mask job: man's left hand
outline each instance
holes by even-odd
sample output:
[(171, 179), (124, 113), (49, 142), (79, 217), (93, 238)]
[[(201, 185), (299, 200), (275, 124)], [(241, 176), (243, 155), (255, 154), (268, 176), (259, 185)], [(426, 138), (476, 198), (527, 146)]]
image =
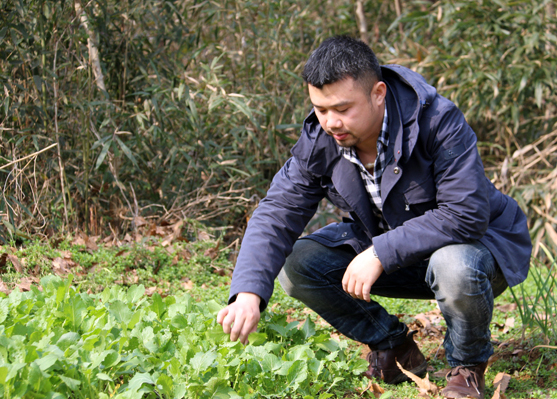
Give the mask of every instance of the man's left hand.
[(371, 302), (370, 294), (370, 290), (372, 286), (376, 281), (384, 270), (380, 261), (373, 253), (373, 249), (371, 246), (370, 248), (356, 256), (348, 266), (343, 277), (342, 284), (344, 291), (351, 295), (352, 297), (365, 300), (367, 302)]

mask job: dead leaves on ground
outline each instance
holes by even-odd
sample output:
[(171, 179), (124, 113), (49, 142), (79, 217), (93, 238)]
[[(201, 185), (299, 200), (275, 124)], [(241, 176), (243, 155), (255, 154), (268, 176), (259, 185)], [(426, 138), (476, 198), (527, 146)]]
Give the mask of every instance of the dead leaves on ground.
[[(164, 221), (157, 225), (138, 219), (135, 224), (139, 228), (133, 233), (126, 234), (123, 239), (117, 237), (115, 233), (103, 239), (98, 236), (89, 236), (82, 232), (77, 233), (71, 240), (72, 245), (81, 247), (80, 251), (92, 254), (99, 250), (99, 244), (105, 247), (123, 247), (113, 257), (121, 257), (128, 256), (133, 251), (132, 246), (137, 243), (141, 243), (142, 252), (133, 263), (138, 267), (153, 256), (153, 274), (156, 275), (161, 267), (167, 267), (176, 266), (180, 261), (189, 262), (192, 257), (192, 252), (183, 246), (172, 246), (178, 242), (189, 242), (183, 235), (185, 229), (193, 227), (186, 224), (186, 220), (179, 220), (173, 223)], [(59, 276), (64, 277), (71, 273), (75, 276), (85, 276), (90, 273), (94, 273), (106, 265), (95, 263), (89, 267), (82, 267), (70, 251), (58, 250), (58, 256), (51, 258), (46, 254), (34, 268), (26, 265), (25, 255), (21, 256), (17, 248), (9, 247), (4, 247), (4, 253), (0, 254), (0, 275), (13, 271), (24, 276), (16, 276), (19, 281), (9, 281), (0, 280), (0, 292), (8, 294), (16, 288), (22, 291), (29, 291), (32, 285), (39, 286), (39, 279), (46, 269)], [(216, 260), (224, 249), (220, 249), (220, 239), (214, 246), (206, 249), (203, 255), (210, 259), (212, 272), (221, 276), (230, 275), (231, 269), (216, 266), (211, 262)], [(126, 269), (122, 276), (114, 283), (126, 285), (138, 284), (140, 280), (136, 269), (132, 266)], [(146, 289), (147, 296), (157, 291), (164, 296), (170, 292), (170, 286), (164, 286), (168, 282), (158, 280), (154, 277), (151, 278), (153, 286)], [(162, 246), (173, 259), (169, 262), (159, 262), (156, 258), (155, 251), (160, 250)], [(212, 236), (204, 230), (194, 230), (198, 241), (213, 240)], [(191, 290), (195, 283), (187, 277), (180, 282), (180, 287), (185, 290)], [(160, 244), (150, 244), (149, 236), (161, 239)], [(51, 245), (58, 246), (51, 241)]]
[(379, 384), (375, 383), (371, 380), (370, 380), (367, 387), (364, 390), (360, 396), (362, 396), (368, 391), (376, 397), (374, 398), (380, 398), (385, 392), (385, 391)]
[[(403, 368), (397, 360), (397, 365), (402, 372), (416, 384), (419, 390), (419, 394), (418, 396), (426, 398), (440, 398), (440, 388), (429, 380), (429, 373), (423, 378), (421, 378)], [(498, 373), (493, 381), (493, 387), (496, 389), (492, 399), (506, 399), (505, 392), (511, 379), (511, 376), (505, 373)], [(385, 391), (379, 386), (371, 381), (370, 383), (364, 392), (369, 391), (373, 393), (376, 398), (379, 398)], [(446, 375), (447, 370), (443, 376)]]
[(503, 394), (506, 390), (511, 379), (511, 376), (505, 373), (498, 373), (495, 378), (493, 382), (493, 385), (496, 389), (492, 399), (504, 399), (507, 397)]
[(429, 381), (429, 372), (423, 379), (408, 371), (403, 368), (398, 361), (396, 363), (400, 370), (417, 385), (420, 392), (419, 395), (421, 397), (425, 397), (427, 398), (439, 394), (439, 388), (433, 383)]
[(439, 308), (433, 310), (426, 313), (421, 313), (414, 316), (417, 322), (417, 327), (419, 327), (419, 331), (421, 336), (429, 336), (435, 338), (442, 338), (444, 329), (441, 324), (443, 317)]

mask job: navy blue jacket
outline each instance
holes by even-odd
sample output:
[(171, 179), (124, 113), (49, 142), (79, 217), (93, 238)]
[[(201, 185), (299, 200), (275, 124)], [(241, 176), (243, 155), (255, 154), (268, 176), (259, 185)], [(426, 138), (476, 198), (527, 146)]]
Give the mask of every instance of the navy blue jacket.
[(341, 155), (335, 140), (324, 132), (312, 111), (304, 122), (301, 137), (291, 151), (292, 156), (274, 178), (266, 197), (262, 200), (249, 222), (232, 279), (229, 302), (233, 302), (239, 292), (252, 292), (262, 297), (262, 310), (266, 307), (273, 290), (274, 281), (296, 241), (315, 212), (320, 201), (325, 197), (337, 207), (350, 213), (353, 221), (328, 225), (307, 237), (329, 246), (349, 244), (359, 253), (373, 244), (386, 273), (391, 273), (428, 257), (436, 250), (450, 244), (480, 241), (492, 252), (510, 286), (521, 283), (527, 276), (532, 246), (525, 216), (514, 200), (498, 191), (486, 176), (476, 145), (476, 136), (456, 106), (443, 97), (418, 74), (404, 67), (392, 65), (382, 67), (383, 79), (387, 86), (386, 105), (388, 109), (389, 141), (381, 187), (384, 217), (392, 229), (384, 233), (379, 230), (377, 218), (372, 211), (369, 197), (356, 166)]

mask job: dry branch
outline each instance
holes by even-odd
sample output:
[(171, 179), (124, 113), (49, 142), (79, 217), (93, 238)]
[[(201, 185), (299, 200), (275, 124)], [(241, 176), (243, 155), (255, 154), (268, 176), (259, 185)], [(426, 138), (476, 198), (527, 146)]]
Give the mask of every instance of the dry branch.
[(59, 144), (55, 143), (43, 149), (31, 154), (13, 161), (0, 167), (0, 170), (7, 168), (10, 166), (30, 158), (35, 157), (41, 153), (46, 151), (58, 145)]

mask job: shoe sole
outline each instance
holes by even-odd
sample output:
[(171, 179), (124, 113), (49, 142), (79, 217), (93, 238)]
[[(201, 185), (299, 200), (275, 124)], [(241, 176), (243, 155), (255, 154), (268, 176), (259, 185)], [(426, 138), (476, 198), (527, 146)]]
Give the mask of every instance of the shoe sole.
[[(409, 371), (418, 377), (422, 378), (425, 376), (427, 369), (427, 361), (424, 361), (421, 365), (411, 370)], [(393, 385), (401, 383), (406, 381), (410, 381), (411, 379), (403, 373), (401, 371), (401, 374), (394, 378), (389, 384), (393, 384)]]

